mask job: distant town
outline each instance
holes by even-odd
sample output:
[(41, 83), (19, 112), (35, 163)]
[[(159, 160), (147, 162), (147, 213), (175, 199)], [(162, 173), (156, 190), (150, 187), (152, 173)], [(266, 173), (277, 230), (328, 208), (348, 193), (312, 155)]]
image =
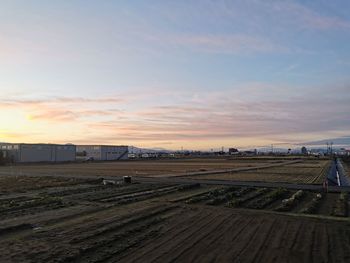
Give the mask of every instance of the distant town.
[(112, 161), (132, 159), (176, 158), (187, 157), (222, 156), (246, 156), (269, 155), (276, 155), (280, 156), (291, 155), (306, 155), (318, 157), (334, 155), (341, 156), (350, 156), (350, 150), (343, 148), (335, 148), (329, 143), (326, 148), (309, 148), (304, 147), (292, 149), (274, 148), (270, 148), (247, 150), (240, 150), (236, 148), (226, 148), (222, 147), (219, 151), (209, 150), (211, 151), (199, 151), (183, 150), (173, 151), (161, 149), (147, 149), (123, 145), (84, 145), (62, 144), (44, 144), (40, 143), (36, 144), (26, 143), (0, 143), (0, 163), (4, 164), (9, 163), (21, 163), (58, 162), (73, 162), (78, 161), (82, 162), (97, 161)]

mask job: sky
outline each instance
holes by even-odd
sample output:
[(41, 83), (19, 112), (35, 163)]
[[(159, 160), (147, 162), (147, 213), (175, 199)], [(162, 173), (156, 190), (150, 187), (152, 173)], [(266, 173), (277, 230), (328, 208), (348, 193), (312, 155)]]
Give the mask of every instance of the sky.
[(84, 144), (124, 144), (150, 148), (159, 147), (169, 149), (206, 149), (226, 147), (257, 147), (273, 144), (280, 145), (350, 136), (350, 0), (327, 0), (283, 1), (255, 0), (239, 1), (210, 0), (93, 1), (63, 0), (59, 1), (19, 0), (0, 0), (0, 141), (13, 142), (67, 143)]

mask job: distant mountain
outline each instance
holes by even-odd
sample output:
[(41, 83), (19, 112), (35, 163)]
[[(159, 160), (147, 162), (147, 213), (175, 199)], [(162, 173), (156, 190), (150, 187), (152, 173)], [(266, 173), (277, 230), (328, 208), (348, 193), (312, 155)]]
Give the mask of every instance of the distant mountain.
[(328, 143), (333, 142), (333, 145), (342, 146), (350, 146), (350, 136), (345, 136), (343, 137), (334, 138), (315, 141), (313, 141), (301, 143), (298, 145), (315, 146), (324, 146)]

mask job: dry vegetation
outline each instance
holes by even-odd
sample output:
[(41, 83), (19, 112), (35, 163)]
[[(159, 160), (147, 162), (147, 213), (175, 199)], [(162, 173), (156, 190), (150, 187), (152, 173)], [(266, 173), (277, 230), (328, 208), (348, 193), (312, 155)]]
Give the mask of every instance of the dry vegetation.
[(271, 164), (281, 162), (281, 160), (268, 159), (266, 160), (256, 160), (252, 159), (242, 160), (227, 160), (222, 158), (212, 159), (203, 159), (159, 160), (135, 160), (129, 161), (107, 162), (79, 163), (66, 164), (32, 165), (19, 165), (11, 167), (10, 166), (0, 167), (0, 174), (28, 174), (43, 175), (47, 174), (58, 175), (72, 175), (115, 176), (134, 175), (147, 176), (170, 175), (202, 171), (216, 170), (259, 166), (267, 164)]
[(84, 181), (79, 179), (71, 178), (47, 177), (38, 177), (22, 176), (2, 175), (0, 178), (0, 194), (20, 192), (24, 192), (30, 190), (41, 189), (47, 187), (51, 187), (66, 186), (74, 184), (78, 184)]
[(342, 159), (342, 163), (345, 171), (348, 176), (350, 177), (350, 157), (346, 157)]
[(217, 174), (196, 176), (192, 178), (199, 179), (216, 179), (225, 180), (248, 181), (254, 181), (277, 182), (304, 183), (310, 183), (321, 184), (326, 178), (328, 170), (330, 166), (330, 160), (305, 160), (299, 163), (288, 164), (281, 166), (238, 172), (234, 172), (223, 174)]
[[(154, 177), (188, 176), (195, 175), (195, 178), (206, 179), (224, 179), (250, 181), (289, 182), (294, 183), (322, 183), (324, 179), (330, 164), (330, 160), (309, 159), (305, 159), (294, 160), (290, 158), (282, 158), (255, 157), (251, 158), (209, 158), (187, 159), (159, 160), (123, 161), (115, 162), (103, 162), (85, 163), (38, 165), (26, 165), (8, 166), (0, 167), (0, 175), (29, 175), (34, 176), (47, 175), (72, 177), (71, 176), (84, 178), (84, 176), (99, 176), (103, 177), (131, 175), (131, 176)], [(225, 174), (214, 174), (216, 171), (220, 172), (231, 171)], [(198, 175), (198, 173), (211, 173), (208, 175)]]

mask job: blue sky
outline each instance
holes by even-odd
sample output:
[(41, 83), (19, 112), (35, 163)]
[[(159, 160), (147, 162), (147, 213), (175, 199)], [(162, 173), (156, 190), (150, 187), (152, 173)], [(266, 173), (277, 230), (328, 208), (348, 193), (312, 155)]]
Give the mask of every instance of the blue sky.
[(99, 143), (129, 144), (146, 147), (206, 149), (224, 146), (248, 147), (276, 143), (294, 143), (349, 135), (350, 101), (349, 71), (350, 67), (350, 1), (98, 1), (0, 1), (0, 100), (0, 141)]

